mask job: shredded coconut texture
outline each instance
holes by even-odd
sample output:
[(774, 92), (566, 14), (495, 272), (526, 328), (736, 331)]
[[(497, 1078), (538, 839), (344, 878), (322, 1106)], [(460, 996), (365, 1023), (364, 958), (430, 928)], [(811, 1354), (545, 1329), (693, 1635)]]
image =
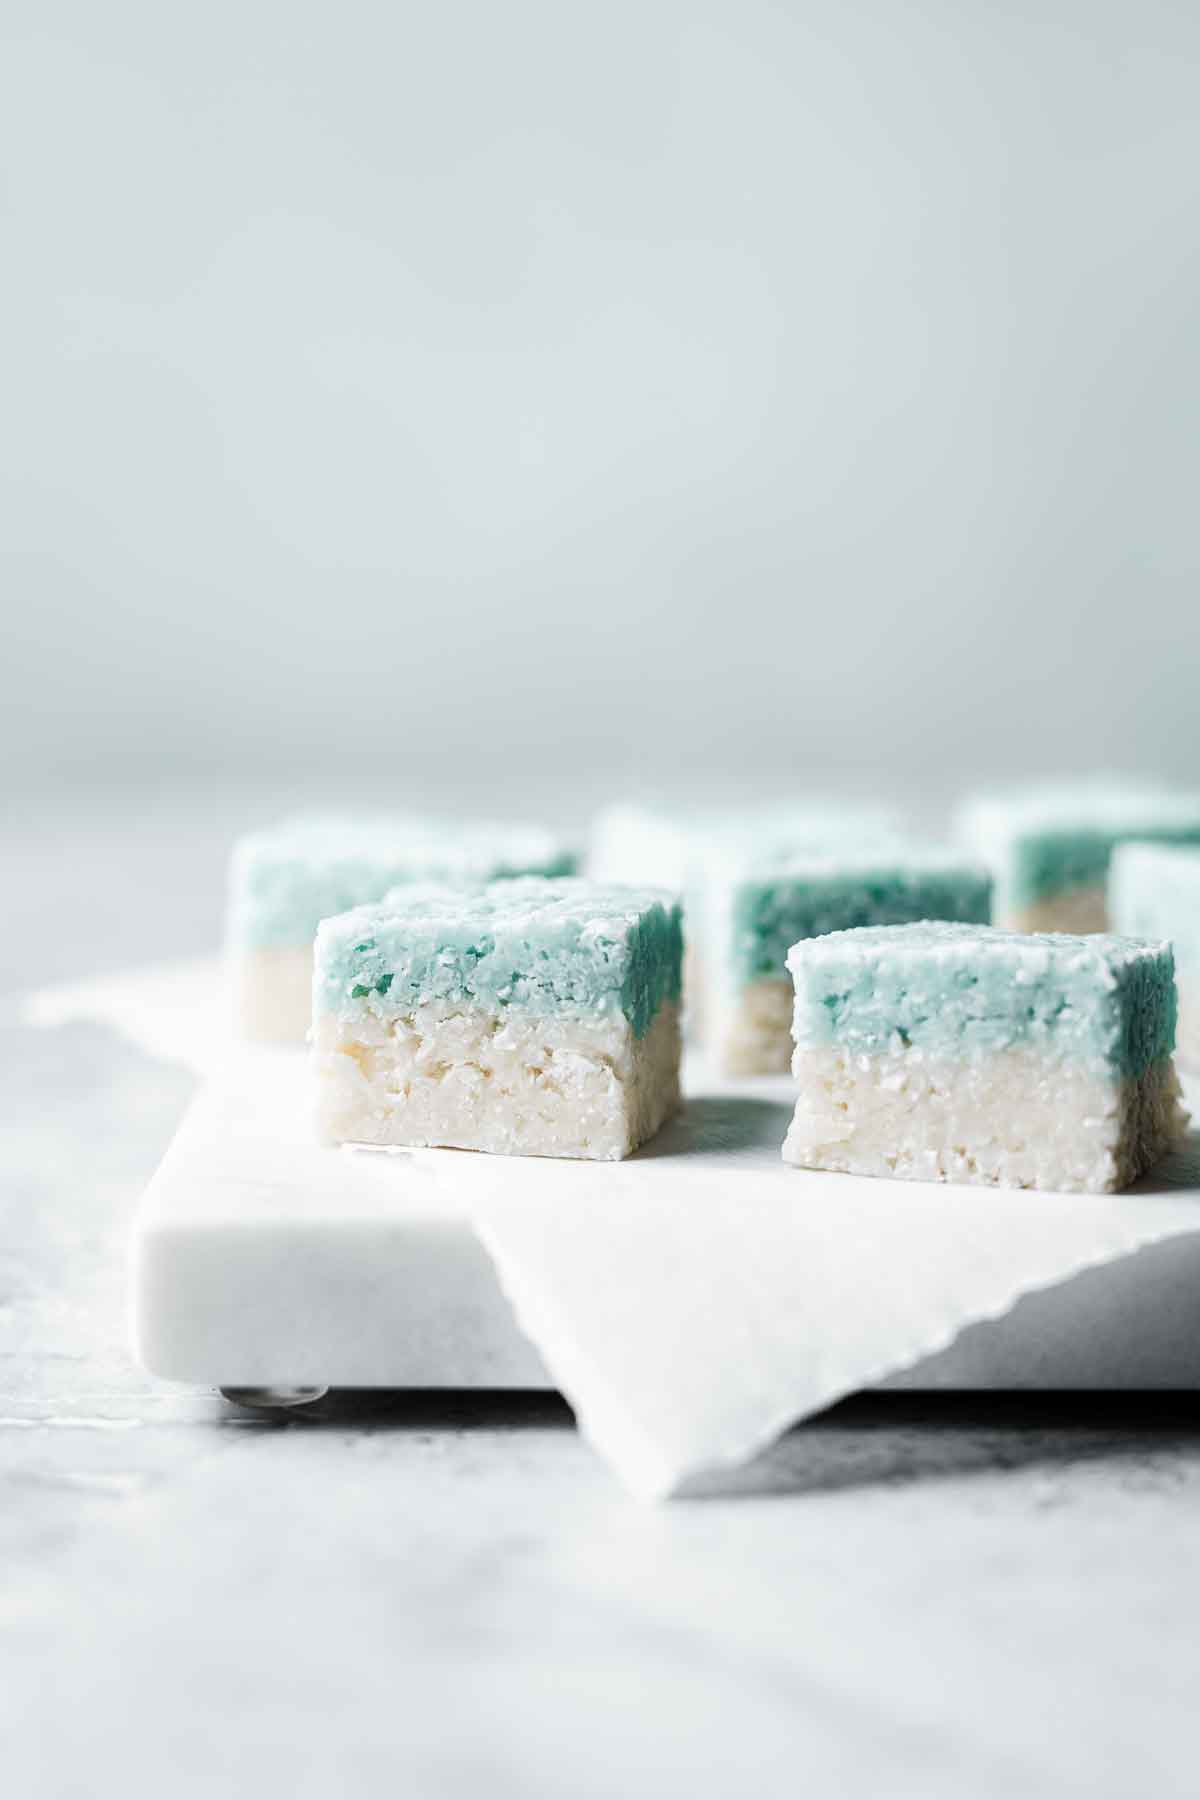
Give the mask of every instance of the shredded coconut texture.
[(381, 897), (400, 882), (429, 881), (468, 885), (521, 875), (568, 876), (578, 864), (574, 848), (554, 834), (535, 825), (442, 820), (413, 815), (312, 816), (295, 817), (240, 839), (234, 847), (229, 874), (227, 940), (233, 947), (310, 947), (320, 920)]
[(480, 890), (449, 890), (419, 886), (395, 888), (382, 902), (323, 921), (316, 936), (313, 1015), (333, 1012), (349, 1022), (368, 1011), (388, 1020), (434, 1001), (501, 1014), (507, 1010), (552, 1016), (561, 1008), (582, 1016), (621, 1013), (641, 1037), (665, 999), (678, 1002), (681, 993), (682, 911), (672, 895), (655, 890), (603, 885), (585, 880), (524, 878), (494, 883)]
[(954, 1062), (934, 1061), (899, 1045), (885, 1054), (868, 1058), (835, 1046), (797, 1050), (794, 1067), (800, 1086), (795, 1114), (783, 1146), (783, 1160), (797, 1166), (897, 1179), (1105, 1193), (1127, 1187), (1182, 1138), (1187, 1122), (1173, 1061), (1166, 1057), (1137, 1077), (1108, 1078), (1023, 1047)]
[(956, 1057), (1026, 1045), (1055, 1060), (1067, 1058), (1100, 1072), (1136, 1075), (1173, 1050), (1176, 1016), (1174, 961), (1169, 944), (1113, 936), (1021, 935), (981, 926), (929, 923), (838, 932), (794, 945), (787, 960), (797, 988), (793, 1030), (797, 1046), (831, 1043), (871, 1056), (882, 1053), (894, 1038), (932, 1057)]
[(680, 1046), (679, 1005), (667, 1000), (640, 1039), (620, 1014), (591, 1019), (568, 1015), (541, 1017), (510, 1010), (504, 1014), (432, 1003), (386, 1018), (364, 1012), (353, 1024), (326, 1013), (315, 1023), (313, 1056), (318, 1132), (326, 1141), (413, 1147), (448, 1147), (502, 1154), (618, 1161), (651, 1137), (680, 1106)]
[(722, 1071), (730, 1075), (787, 1074), (791, 1065), (793, 988), (789, 977), (754, 980), (737, 989), (725, 989), (714, 1003), (710, 1034)]

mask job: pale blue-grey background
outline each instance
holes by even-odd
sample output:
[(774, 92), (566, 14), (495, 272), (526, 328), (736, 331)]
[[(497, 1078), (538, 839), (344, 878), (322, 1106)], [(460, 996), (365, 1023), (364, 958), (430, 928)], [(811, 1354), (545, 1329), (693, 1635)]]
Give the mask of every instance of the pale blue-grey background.
[(735, 3), (147, 4), (4, 7), (0, 115), (4, 184), (0, 445), (5, 612), (0, 741), (8, 771), (76, 784), (192, 779), (454, 790), (492, 802), (559, 781), (595, 797), (633, 782), (876, 780), (938, 794), (977, 773), (1120, 764), (1200, 779), (1197, 482), (1200, 13), (1194, 5), (858, 0), (844, 6)]

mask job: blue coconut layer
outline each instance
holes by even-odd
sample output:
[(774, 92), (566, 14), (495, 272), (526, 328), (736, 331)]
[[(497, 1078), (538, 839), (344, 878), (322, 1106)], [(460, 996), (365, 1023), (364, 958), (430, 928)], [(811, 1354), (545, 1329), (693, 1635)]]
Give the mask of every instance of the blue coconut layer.
[(1173, 1051), (1176, 1020), (1174, 962), (1170, 945), (1110, 935), (1020, 934), (964, 924), (923, 924), (842, 931), (796, 944), (787, 959), (796, 984), (796, 1040), (802, 1046), (836, 1043), (854, 1054), (875, 1055), (898, 1042), (933, 1056), (955, 1058), (1027, 1045), (1117, 1075), (1138, 1075)]
[(824, 848), (819, 852), (789, 853), (763, 858), (732, 880), (726, 950), (729, 974), (736, 984), (784, 974), (788, 949), (799, 940), (857, 927), (896, 924), (925, 919), (986, 923), (990, 917), (992, 879), (986, 869), (953, 852), (899, 845), (885, 849)]
[(316, 936), (313, 1013), (334, 1012), (349, 1019), (364, 1009), (385, 1018), (409, 1014), (419, 1005), (433, 1003), (469, 1006), (491, 1014), (513, 1009), (544, 1016), (568, 1012), (593, 1018), (622, 1013), (640, 1039), (666, 1000), (678, 1002), (681, 988), (682, 911), (674, 897), (656, 890), (608, 886), (582, 880), (521, 878), (492, 884), (475, 892), (436, 890), (423, 885), (397, 889), (383, 901), (322, 921)]
[(365, 816), (357, 817), (301, 817), (243, 838), (235, 845), (231, 865), (227, 925), (227, 941), (239, 948), (302, 947), (311, 943), (321, 919), (380, 898), (396, 884), (415, 880), (475, 884), (524, 874), (553, 876), (573, 874), (577, 856), (562, 840), (540, 827), (432, 820), (415, 816)]
[(1109, 909), (1115, 929), (1129, 935), (1171, 939), (1178, 969), (1190, 978), (1200, 974), (1200, 849), (1133, 843), (1118, 847), (1114, 855), (1109, 882)]
[[(1008, 884), (1014, 903), (1019, 906), (1032, 903), (1075, 888), (1105, 884), (1113, 848), (1121, 839), (1098, 831), (1074, 832), (1017, 839), (1012, 847)], [(1200, 830), (1175, 832), (1167, 830), (1156, 833), (1143, 827), (1149, 837), (1158, 836), (1164, 842), (1200, 842)]]
[(1169, 843), (1200, 844), (1200, 795), (1112, 780), (1097, 780), (1038, 786), (1022, 791), (979, 798), (964, 807), (959, 821), (964, 840), (993, 863), (998, 875), (998, 900), (1003, 912), (1025, 907), (1072, 889), (1103, 884), (1115, 844), (1133, 838)]

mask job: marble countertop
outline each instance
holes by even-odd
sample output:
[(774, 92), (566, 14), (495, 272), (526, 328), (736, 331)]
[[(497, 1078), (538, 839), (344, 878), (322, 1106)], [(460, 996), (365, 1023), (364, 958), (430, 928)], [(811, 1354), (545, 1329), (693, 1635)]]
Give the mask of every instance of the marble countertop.
[(721, 1497), (651, 1508), (630, 1500), (577, 1436), (564, 1404), (548, 1397), (337, 1397), (286, 1421), (233, 1409), (213, 1393), (152, 1383), (131, 1364), (124, 1340), (124, 1235), (132, 1209), (192, 1090), (189, 1076), (150, 1062), (93, 1027), (36, 1033), (18, 1023), (19, 988), (203, 948), (213, 935), (223, 821), (159, 816), (44, 822), (10, 835), (16, 925), (0, 961), (4, 992), (0, 1215), (0, 1724), (11, 1791), (29, 1799), (106, 1791), (257, 1795), (721, 1796), (740, 1791), (903, 1797), (1189, 1794), (1200, 1568), (1193, 1552), (1200, 1487), (1200, 1404), (1184, 1397), (1125, 1403), (866, 1397), (793, 1432)]

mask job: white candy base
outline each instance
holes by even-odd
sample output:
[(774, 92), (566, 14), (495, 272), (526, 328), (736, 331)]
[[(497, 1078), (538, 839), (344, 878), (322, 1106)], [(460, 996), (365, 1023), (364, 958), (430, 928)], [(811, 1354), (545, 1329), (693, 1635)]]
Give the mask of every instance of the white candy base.
[(251, 1043), (281, 1045), (303, 1045), (311, 1023), (312, 1001), (313, 955), (311, 944), (297, 947), (263, 948), (233, 952), (231, 959), (235, 1028), (240, 1038)]
[(386, 1146), (443, 1146), (494, 1154), (620, 1160), (654, 1135), (679, 1106), (680, 1029), (678, 1005), (666, 1001), (640, 1040), (623, 1017), (492, 1013), (462, 1005), (424, 1005), (410, 1015), (382, 1018), (366, 1010), (349, 1020), (323, 1013), (313, 1030), (313, 1063), (318, 1134), (328, 1142)]
[(785, 1075), (789, 1071), (793, 1049), (792, 1024), (795, 991), (790, 975), (778, 979), (763, 977), (723, 993), (713, 1003), (712, 1048), (720, 1067), (728, 1075)]
[(1008, 929), (1027, 933), (1059, 932), (1083, 935), (1105, 932), (1111, 929), (1108, 915), (1106, 885), (1101, 883), (1062, 890), (1043, 899), (1012, 910), (1008, 915), (995, 918), (993, 922)]
[(992, 1054), (938, 1061), (900, 1045), (869, 1058), (825, 1045), (796, 1048), (793, 1067), (799, 1083), (796, 1110), (783, 1147), (784, 1160), (799, 1167), (890, 1179), (1095, 1193), (1125, 1189), (1184, 1137), (1186, 1126), (1178, 1077), (1170, 1058), (1152, 1066), (1140, 1078), (1115, 1079), (1025, 1047), (1012, 1047)]

